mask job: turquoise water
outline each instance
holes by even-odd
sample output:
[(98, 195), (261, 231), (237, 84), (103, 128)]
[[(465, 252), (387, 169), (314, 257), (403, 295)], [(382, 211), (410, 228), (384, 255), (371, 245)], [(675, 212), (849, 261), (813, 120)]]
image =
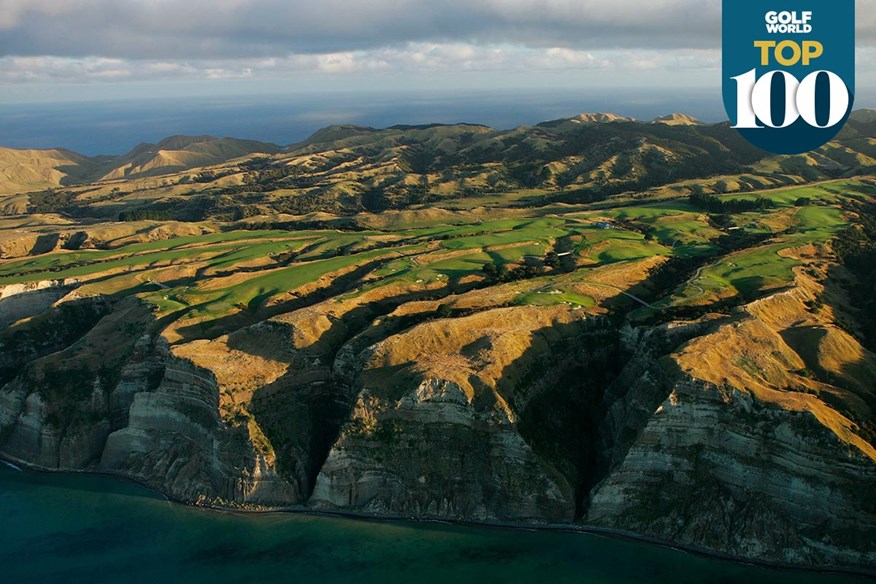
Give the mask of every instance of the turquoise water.
[(765, 569), (685, 553), (658, 546), (586, 534), (353, 520), (315, 516), (283, 514), (244, 515), (205, 511), (168, 502), (152, 492), (129, 482), (106, 477), (19, 472), (0, 466), (0, 582), (171, 583), (275, 582), (438, 583), (511, 583), (515, 582), (572, 583), (755, 583), (791, 584), (865, 582), (857, 577)]

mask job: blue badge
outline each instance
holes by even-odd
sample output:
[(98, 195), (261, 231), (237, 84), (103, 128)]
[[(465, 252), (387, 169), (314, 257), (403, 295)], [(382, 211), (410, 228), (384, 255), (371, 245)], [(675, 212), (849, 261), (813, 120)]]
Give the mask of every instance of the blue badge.
[(842, 128), (853, 108), (855, 84), (855, 0), (723, 0), (723, 99), (731, 124), (746, 140), (767, 151), (782, 154), (796, 154), (814, 150), (831, 140)]

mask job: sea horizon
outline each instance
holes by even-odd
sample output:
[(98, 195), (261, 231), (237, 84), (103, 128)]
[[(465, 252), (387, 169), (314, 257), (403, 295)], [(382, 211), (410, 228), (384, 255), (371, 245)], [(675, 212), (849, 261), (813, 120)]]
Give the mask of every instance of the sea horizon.
[(400, 125), (472, 123), (503, 130), (576, 115), (586, 112), (608, 112), (645, 121), (673, 113), (683, 113), (708, 123), (727, 121), (718, 93), (708, 88), (691, 90), (681, 99), (677, 93), (640, 89), (575, 91), (571, 90), (446, 90), (308, 92), (262, 95), (232, 95), (61, 101), (0, 104), (0, 146), (12, 148), (65, 148), (88, 156), (124, 154), (143, 142), (155, 142), (172, 135), (208, 135), (265, 141), (284, 146), (303, 140), (317, 130), (333, 124), (355, 124), (381, 128)]

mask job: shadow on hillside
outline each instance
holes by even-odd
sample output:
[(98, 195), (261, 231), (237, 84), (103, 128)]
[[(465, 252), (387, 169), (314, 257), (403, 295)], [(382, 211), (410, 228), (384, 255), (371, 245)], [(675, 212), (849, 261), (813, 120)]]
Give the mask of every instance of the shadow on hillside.
[[(344, 424), (349, 420), (359, 390), (354, 379), (348, 379), (334, 370), (335, 357), (340, 348), (370, 328), (375, 318), (387, 315), (403, 304), (433, 297), (437, 291), (430, 290), (393, 296), (361, 305), (332, 320), (330, 326), (307, 347), (291, 353), (288, 360), (289, 370), (281, 378), (256, 390), (249, 409), (276, 451), (279, 472), (298, 483), (301, 492), (309, 497), (314, 487), (317, 476)], [(431, 311), (403, 317), (387, 317), (381, 325), (380, 333), (360, 343), (357, 350), (434, 316)], [(232, 334), (227, 342), (230, 348), (266, 358), (277, 359), (276, 350), (259, 344), (256, 340)]]
[[(610, 404), (605, 395), (632, 357), (620, 347), (618, 330), (624, 314), (639, 305), (620, 292), (603, 303), (615, 316), (593, 319), (596, 328), (583, 336), (577, 334), (580, 324), (564, 324), (532, 332), (535, 338), (556, 340), (548, 348), (538, 341), (504, 372), (498, 383), (499, 390), (520, 414), (520, 431), (538, 453), (553, 464), (575, 488), (579, 516), (584, 512), (590, 491), (609, 471), (610, 453), (631, 445), (636, 432), (627, 431), (621, 439), (611, 436), (611, 422), (606, 418)], [(276, 449), (282, 472), (298, 481), (304, 493), (310, 493), (320, 469), (353, 408), (361, 380), (340, 378), (332, 369), (338, 349), (352, 341), (352, 353), (356, 354), (373, 344), (437, 316), (431, 312), (392, 317), (386, 316), (400, 306), (411, 301), (443, 298), (456, 291), (449, 288), (398, 295), (356, 307), (334, 321), (315, 341), (290, 359), (290, 371), (280, 379), (255, 391), (252, 412)], [(410, 363), (391, 372), (369, 371), (368, 384), (393, 391), (401, 375), (407, 386), (418, 381), (412, 377)], [(229, 340), (230, 348), (275, 359), (276, 351), (232, 335)], [(654, 408), (664, 400), (670, 389), (656, 386), (648, 396)], [(532, 368), (522, 379), (517, 370), (518, 362), (531, 363)], [(309, 297), (309, 304), (334, 294), (335, 290), (323, 290), (317, 298)], [(471, 313), (451, 310), (445, 317), (460, 317)], [(521, 403), (520, 391), (534, 394)], [(477, 346), (461, 347), (462, 353), (478, 350)], [(612, 392), (623, 394), (626, 388), (622, 383)], [(293, 305), (285, 304), (280, 311), (294, 310)], [(382, 316), (381, 323), (371, 326), (375, 319)], [(483, 384), (474, 377), (474, 385)]]
[(296, 482), (305, 500), (311, 496), (318, 474), (326, 459), (332, 446), (339, 437), (342, 425), (348, 420), (356, 400), (356, 392), (351, 386), (333, 381), (330, 371), (326, 368), (321, 373), (311, 374), (309, 381), (295, 378), (298, 372), (292, 372), (254, 392), (249, 408), (276, 453), (278, 470), (282, 476)]
[[(618, 327), (606, 318), (589, 325), (590, 329), (582, 332), (580, 323), (557, 325), (533, 332), (533, 338), (541, 339), (504, 370), (497, 383), (497, 390), (517, 414), (519, 432), (538, 455), (562, 475), (574, 489), (576, 519), (586, 513), (591, 490), (606, 477), (611, 468), (613, 453), (619, 449), (628, 449), (646, 421), (634, 431), (619, 435), (610, 411), (618, 397), (614, 395), (625, 382), (620, 377), (634, 356), (621, 346)], [(670, 386), (660, 386), (655, 380), (654, 387), (637, 399), (647, 398), (651, 412), (668, 396)]]
[(287, 301), (265, 306), (264, 302), (274, 295), (257, 296), (249, 304), (247, 309), (206, 322), (198, 323), (179, 328), (177, 332), (183, 337), (182, 342), (198, 339), (212, 339), (281, 314), (287, 313), (314, 305), (352, 290), (358, 285), (362, 283), (362, 279), (380, 265), (385, 260), (375, 260), (359, 266), (352, 271), (336, 277), (326, 286), (317, 289), (307, 294), (293, 298)]
[[(0, 334), (0, 369), (3, 373), (0, 377), (0, 383), (6, 383), (24, 371), (27, 364), (35, 360), (70, 347), (82, 338), (105, 316), (111, 312), (111, 304), (104, 299), (86, 298), (66, 302), (56, 307), (47, 306), (45, 310), (38, 310), (29, 314), (30, 319), (13, 326), (7, 326)], [(33, 302), (28, 308), (35, 308)], [(4, 299), (11, 301), (16, 297)]]
[(33, 256), (48, 253), (55, 250), (60, 242), (60, 233), (52, 233), (50, 234), (43, 234), (38, 236), (32, 247), (29, 251), (29, 255)]
[[(872, 332), (867, 323), (862, 321), (861, 301), (872, 301), (872, 293), (860, 278), (842, 266), (831, 266), (824, 282), (825, 292), (818, 299), (833, 310), (837, 326), (853, 337), (862, 346), (859, 358), (841, 363), (838, 374), (830, 374), (817, 365), (819, 360), (819, 348), (815, 341), (820, 341), (822, 336), (800, 347), (791, 346), (806, 362), (808, 367), (818, 375), (819, 379), (837, 387), (851, 395), (822, 392), (819, 397), (829, 405), (853, 421), (857, 426), (856, 433), (876, 448), (876, 355), (873, 351)], [(809, 358), (816, 364), (815, 368), (811, 367)]]
[(796, 326), (780, 331), (780, 335), (786, 344), (799, 355), (806, 365), (807, 369), (817, 376), (822, 381), (829, 383), (829, 374), (821, 366), (819, 359), (819, 346), (821, 342), (827, 335), (827, 331), (823, 326)]

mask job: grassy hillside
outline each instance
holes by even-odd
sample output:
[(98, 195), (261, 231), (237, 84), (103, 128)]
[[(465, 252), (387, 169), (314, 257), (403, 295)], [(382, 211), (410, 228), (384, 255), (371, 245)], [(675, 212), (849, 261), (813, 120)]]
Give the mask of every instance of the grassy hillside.
[(157, 144), (141, 144), (125, 155), (88, 157), (63, 149), (41, 150), (20, 150), (0, 147), (0, 196), (32, 191), (57, 188), (99, 181), (166, 175), (185, 170), (211, 166), (257, 153), (274, 154), (282, 150), (278, 146), (254, 141), (204, 136), (177, 136), (168, 138)]

